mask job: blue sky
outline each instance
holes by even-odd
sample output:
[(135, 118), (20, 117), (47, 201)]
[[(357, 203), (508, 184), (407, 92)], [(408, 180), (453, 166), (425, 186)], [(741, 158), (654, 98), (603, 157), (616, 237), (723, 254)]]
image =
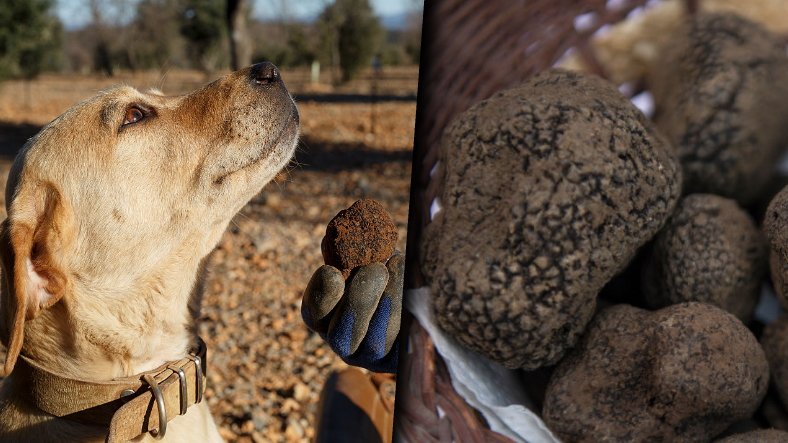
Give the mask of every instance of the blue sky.
[[(253, 16), (260, 18), (278, 18), (285, 17), (295, 19), (306, 19), (315, 17), (330, 0), (302, 0), (298, 1), (278, 0), (251, 0), (253, 7)], [(83, 26), (90, 21), (89, 0), (56, 0), (56, 12), (67, 28), (71, 29)], [(423, 2), (416, 0), (371, 0), (373, 8), (378, 16), (396, 16), (419, 8)], [(107, 0), (106, 5), (110, 14), (117, 10), (115, 5), (133, 5), (136, 0)]]

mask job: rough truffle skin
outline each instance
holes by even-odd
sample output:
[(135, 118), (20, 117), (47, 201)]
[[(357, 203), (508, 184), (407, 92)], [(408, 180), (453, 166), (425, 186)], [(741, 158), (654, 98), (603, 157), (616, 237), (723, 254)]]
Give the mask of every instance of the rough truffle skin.
[(734, 14), (698, 14), (675, 36), (650, 76), (649, 84), (656, 106), (655, 122), (678, 150), (683, 168), (685, 193), (711, 193), (736, 199), (745, 206), (753, 202), (765, 188), (773, 174), (776, 163), (788, 141), (788, 58), (780, 40), (758, 25)]
[(331, 220), (327, 226), (326, 233), (321, 243), (321, 247), (325, 263), (335, 267), (341, 271), (346, 279), (354, 268), (376, 262), (385, 263), (394, 252), (398, 236), (396, 225), (381, 204), (371, 199), (363, 199), (356, 202), (349, 208), (341, 211)]
[(769, 370), (764, 353), (753, 334), (734, 316), (712, 305), (691, 302), (675, 305), (653, 312), (626, 305), (617, 305), (601, 311), (590, 324), (587, 334), (557, 367), (548, 384), (543, 412), (544, 422), (565, 442), (693, 442), (708, 441), (737, 421), (750, 417), (756, 410), (767, 390)]
[(769, 250), (770, 272), (773, 285), (784, 307), (788, 305), (788, 187), (785, 187), (773, 198), (768, 207), (763, 222), (764, 229), (769, 245)]
[(657, 233), (672, 211), (680, 193), (680, 166), (670, 147), (647, 120), (615, 87), (599, 78), (561, 70), (550, 70), (536, 76), (520, 87), (504, 91), (472, 107), (453, 122), (444, 135), (441, 153), (443, 169), (442, 209), (426, 229), (422, 263), (433, 293), (433, 307), (439, 325), (464, 345), (508, 367), (531, 370), (556, 363), (577, 340), (595, 311), (596, 295), (606, 282), (628, 264), (637, 248)]
[(775, 429), (762, 429), (733, 435), (719, 440), (716, 440), (715, 443), (783, 443), (788, 442), (788, 432)]
[(713, 304), (733, 314), (746, 323), (750, 320), (760, 292), (760, 287), (766, 264), (766, 249), (764, 237), (752, 218), (736, 204), (734, 200), (708, 194), (691, 194), (680, 201), (674, 214), (656, 238), (650, 255), (644, 268), (643, 291), (647, 302), (653, 309), (687, 301), (695, 301)]
[(782, 314), (776, 321), (766, 326), (761, 339), (761, 343), (769, 363), (773, 384), (777, 389), (780, 399), (784, 406), (788, 407), (788, 315)]

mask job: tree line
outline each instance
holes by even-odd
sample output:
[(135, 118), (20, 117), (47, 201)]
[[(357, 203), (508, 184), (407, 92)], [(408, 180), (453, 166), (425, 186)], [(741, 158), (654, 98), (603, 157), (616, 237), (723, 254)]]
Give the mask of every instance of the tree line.
[(68, 72), (98, 72), (111, 76), (118, 70), (163, 70), (174, 67), (199, 69), (207, 73), (228, 67), (236, 69), (265, 59), (282, 66), (306, 66), (318, 62), (325, 66), (335, 66), (341, 70), (343, 82), (351, 79), (376, 56), (385, 65), (418, 63), (422, 15), (415, 11), (402, 30), (385, 30), (367, 0), (339, 0), (326, 2), (317, 19), (307, 22), (283, 19), (264, 22), (251, 16), (251, 0), (83, 0), (90, 11), (90, 22), (77, 29), (66, 29), (54, 12), (55, 0), (5, 0), (0, 6), (0, 78), (18, 77), (32, 78), (45, 71)]

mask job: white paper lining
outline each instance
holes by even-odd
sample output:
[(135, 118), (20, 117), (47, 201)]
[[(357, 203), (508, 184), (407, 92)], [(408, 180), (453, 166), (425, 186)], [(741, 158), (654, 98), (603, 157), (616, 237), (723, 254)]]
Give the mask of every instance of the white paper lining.
[(515, 371), (507, 369), (463, 347), (451, 337), (447, 336), (435, 323), (429, 306), (430, 290), (425, 287), (407, 291), (405, 296), (407, 309), (416, 317), (429, 334), (438, 352), (444, 360), (450, 374), (454, 388), (466, 401), (471, 406), (478, 410), (488, 422), (492, 430), (508, 437), (519, 443), (561, 443), (552, 434), (536, 413), (528, 408), (531, 404)]

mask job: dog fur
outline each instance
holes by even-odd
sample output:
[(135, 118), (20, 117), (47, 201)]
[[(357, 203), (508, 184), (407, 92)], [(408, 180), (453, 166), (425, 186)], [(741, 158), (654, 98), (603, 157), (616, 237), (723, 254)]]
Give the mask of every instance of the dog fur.
[[(107, 428), (95, 428), (50, 416), (30, 405), (25, 385), (12, 371), (19, 352), (46, 367), (76, 379), (105, 380), (128, 376), (156, 368), (167, 361), (181, 359), (193, 343), (204, 259), (215, 247), (233, 216), (289, 162), (298, 140), (299, 117), (295, 104), (279, 78), (270, 84), (255, 82), (255, 66), (229, 75), (185, 96), (169, 97), (124, 86), (108, 90), (67, 110), (28, 141), (13, 164), (6, 191), (8, 217), (0, 226), (0, 237), (3, 267), (0, 295), (0, 338), (9, 350), (0, 395), (0, 441), (103, 441)], [(222, 441), (204, 401), (169, 423), (165, 442)], [(133, 106), (145, 114), (141, 121), (122, 125)], [(138, 441), (153, 440), (147, 434)]]

